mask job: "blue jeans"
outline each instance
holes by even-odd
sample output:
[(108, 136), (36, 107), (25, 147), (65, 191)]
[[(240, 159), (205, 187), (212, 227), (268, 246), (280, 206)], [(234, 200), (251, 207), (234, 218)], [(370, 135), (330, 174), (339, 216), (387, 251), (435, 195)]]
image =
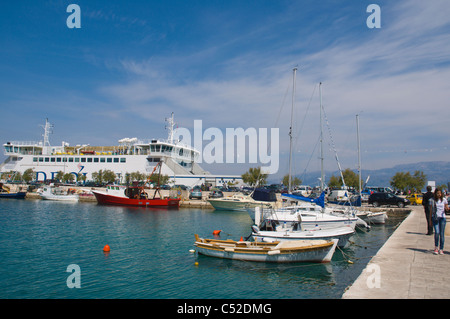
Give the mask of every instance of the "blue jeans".
[(443, 251), (444, 246), (445, 234), (446, 218), (444, 217), (442, 218), (438, 218), (436, 222), (433, 221), (434, 231), (435, 246), (438, 247), (439, 245), (439, 249)]

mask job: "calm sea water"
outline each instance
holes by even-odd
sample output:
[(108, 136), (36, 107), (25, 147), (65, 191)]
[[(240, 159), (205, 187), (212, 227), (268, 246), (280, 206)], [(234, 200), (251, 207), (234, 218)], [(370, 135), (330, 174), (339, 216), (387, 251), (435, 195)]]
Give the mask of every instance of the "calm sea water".
[[(195, 233), (210, 238), (214, 230), (222, 229), (221, 238), (238, 239), (250, 235), (251, 218), (244, 212), (224, 212), (197, 209), (157, 210), (141, 208), (102, 206), (92, 203), (63, 203), (35, 200), (0, 200), (0, 299), (47, 299), (60, 298), (95, 299), (99, 298), (204, 299), (251, 299), (340, 298), (345, 288), (357, 278), (369, 260), (378, 250), (405, 216), (390, 216), (386, 225), (375, 225), (369, 232), (359, 231), (352, 237), (352, 244), (343, 250), (337, 250), (330, 264), (297, 264), (281, 265), (217, 259), (192, 253)], [(67, 267), (73, 264), (80, 266), (80, 288), (69, 288), (66, 281), (72, 273), (67, 271)], [(110, 253), (104, 253), (103, 248), (107, 243), (111, 249)]]

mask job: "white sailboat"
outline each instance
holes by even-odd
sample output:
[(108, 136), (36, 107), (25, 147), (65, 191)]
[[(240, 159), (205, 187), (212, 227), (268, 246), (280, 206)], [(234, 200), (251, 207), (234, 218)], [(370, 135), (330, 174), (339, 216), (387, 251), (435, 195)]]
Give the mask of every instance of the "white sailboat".
[[(295, 95), (295, 79), (297, 68), (293, 68), (293, 91), (292, 98), (291, 125), (289, 133), (290, 141), (289, 174), (289, 192), (288, 197), (297, 203), (294, 205), (282, 208), (270, 210), (264, 209), (262, 211), (261, 221), (268, 220), (277, 223), (289, 223), (301, 221), (304, 229), (308, 229), (316, 227), (320, 227), (328, 229), (335, 227), (348, 226), (355, 229), (358, 218), (351, 214), (334, 214), (332, 209), (326, 208), (323, 200), (320, 205), (310, 202), (299, 202), (298, 199), (305, 200), (310, 200), (299, 196), (291, 195), (291, 172), (292, 150), (292, 116), (294, 107)], [(323, 151), (321, 146), (321, 189), (324, 190), (323, 157)], [(261, 225), (256, 221), (254, 209), (248, 209), (249, 216), (255, 221), (257, 227)], [(320, 139), (322, 145), (322, 120), (320, 121), (321, 133)], [(319, 87), (321, 96), (321, 82)], [(322, 111), (322, 97), (320, 108)], [(322, 119), (322, 113), (319, 117)]]

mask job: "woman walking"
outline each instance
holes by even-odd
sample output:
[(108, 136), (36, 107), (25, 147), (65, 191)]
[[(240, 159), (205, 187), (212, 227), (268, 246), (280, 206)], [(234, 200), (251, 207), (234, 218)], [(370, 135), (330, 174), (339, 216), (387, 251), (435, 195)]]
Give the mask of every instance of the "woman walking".
[(442, 191), (437, 188), (434, 193), (434, 197), (429, 199), (429, 204), (430, 208), (429, 210), (431, 214), (434, 230), (435, 247), (434, 254), (443, 254), (444, 243), (445, 237), (445, 230), (446, 222), (445, 211), (449, 210), (447, 199), (443, 195)]

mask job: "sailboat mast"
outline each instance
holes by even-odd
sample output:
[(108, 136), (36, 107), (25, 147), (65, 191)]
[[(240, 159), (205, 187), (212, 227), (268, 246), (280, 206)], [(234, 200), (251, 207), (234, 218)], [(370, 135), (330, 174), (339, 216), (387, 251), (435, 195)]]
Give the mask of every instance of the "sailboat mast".
[(293, 119), (294, 103), (295, 99), (296, 75), (297, 68), (295, 67), (293, 70), (293, 83), (292, 100), (291, 115), (291, 119), (289, 133), (290, 142), (289, 163), (288, 187), (288, 193), (291, 193), (292, 183), (291, 168), (292, 170), (292, 135)]
[(322, 114), (322, 89), (321, 91), (322, 82), (319, 83), (320, 103), (320, 150), (321, 170), (321, 180), (320, 185), (321, 187), (321, 191), (324, 191), (324, 167), (323, 144), (323, 133)]
[(361, 196), (362, 187), (361, 186), (361, 176), (362, 178), (361, 165), (360, 149), (360, 145), (359, 126), (359, 114), (356, 114), (357, 133), (357, 141), (358, 159), (358, 166), (359, 192), (359, 196)]

